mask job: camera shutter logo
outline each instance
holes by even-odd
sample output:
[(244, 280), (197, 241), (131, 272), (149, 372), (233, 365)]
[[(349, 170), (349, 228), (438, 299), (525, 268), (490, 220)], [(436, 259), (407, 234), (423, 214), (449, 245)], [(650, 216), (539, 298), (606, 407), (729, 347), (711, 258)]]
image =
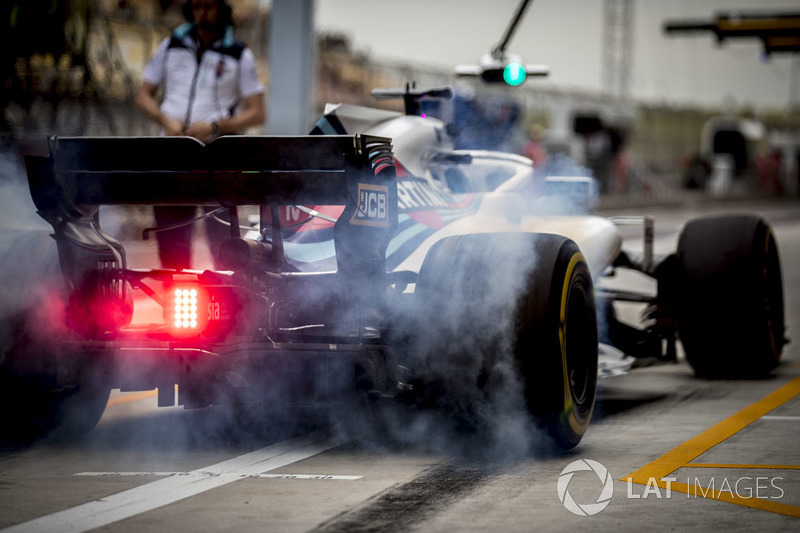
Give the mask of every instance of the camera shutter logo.
[[(592, 516), (600, 512), (607, 507), (610, 502), (613, 495), (613, 481), (611, 475), (603, 465), (595, 461), (587, 459), (581, 459), (571, 463), (562, 471), (558, 481), (557, 487), (559, 499), (568, 510), (573, 513), (580, 516)], [(574, 475), (577, 471), (594, 471), (597, 475), (603, 485), (602, 491), (597, 499), (596, 503), (579, 504), (574, 501), (568, 490), (568, 486)]]

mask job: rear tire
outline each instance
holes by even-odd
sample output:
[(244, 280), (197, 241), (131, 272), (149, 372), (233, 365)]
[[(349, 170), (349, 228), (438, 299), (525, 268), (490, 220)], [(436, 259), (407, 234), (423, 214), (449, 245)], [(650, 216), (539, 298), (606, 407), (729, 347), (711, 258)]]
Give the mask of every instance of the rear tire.
[[(474, 427), (482, 424), (480, 409), (487, 401), (496, 405), (490, 415), (508, 415), (509, 410), (519, 406), (543, 426), (558, 448), (570, 449), (579, 443), (588, 426), (594, 406), (597, 375), (597, 325), (591, 277), (587, 265), (576, 244), (565, 237), (547, 234), (480, 234), (450, 237), (439, 241), (428, 253), (419, 276), (417, 292), (424, 308), (422, 332), (427, 334), (427, 363), (459, 419)], [(432, 331), (438, 338), (429, 339)]]
[(65, 338), (64, 321), (64, 284), (55, 243), (47, 231), (15, 230), (2, 236), (2, 247), (5, 251), (0, 261), (4, 275), (1, 290), (4, 296), (0, 328), (0, 396), (0, 441), (7, 446), (23, 446), (46, 436), (69, 439), (83, 435), (94, 427), (102, 415), (110, 393), (108, 375), (96, 362), (87, 360), (78, 370), (80, 374), (69, 379), (71, 387), (60, 387), (58, 358), (59, 342)]
[(517, 342), (517, 355), (527, 386), (527, 397), (529, 408), (542, 421), (559, 448), (570, 449), (578, 444), (588, 427), (594, 407), (598, 368), (598, 330), (592, 280), (587, 263), (575, 242), (562, 237), (548, 236), (537, 244), (539, 262), (529, 281), (534, 290), (526, 298), (526, 306), (521, 316), (524, 327)]
[(688, 360), (699, 378), (764, 377), (778, 365), (785, 339), (782, 275), (778, 249), (770, 228), (760, 217), (745, 215), (725, 215), (699, 218), (689, 221), (680, 235), (677, 254), (681, 268), (682, 286), (678, 304), (679, 334)]
[(3, 415), (3, 445), (12, 446), (24, 446), (43, 438), (47, 438), (59, 441), (71, 441), (82, 437), (94, 428), (104, 412), (111, 389), (98, 383), (85, 382), (68, 388), (57, 388), (42, 380), (19, 376), (10, 379), (5, 375), (1, 381), (3, 390), (0, 394), (4, 405), (14, 405), (19, 406)]

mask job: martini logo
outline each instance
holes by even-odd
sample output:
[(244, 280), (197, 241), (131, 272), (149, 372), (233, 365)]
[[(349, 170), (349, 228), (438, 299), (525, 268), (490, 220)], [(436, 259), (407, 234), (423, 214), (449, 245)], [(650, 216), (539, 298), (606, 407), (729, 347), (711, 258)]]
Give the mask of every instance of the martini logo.
[(438, 208), (447, 208), (448, 204), (426, 180), (420, 179), (405, 178), (397, 181), (398, 203), (398, 207), (401, 212), (435, 209)]
[[(571, 463), (562, 471), (557, 484), (558, 498), (568, 511), (580, 516), (592, 516), (599, 513), (607, 507), (613, 495), (613, 481), (611, 475), (603, 465), (595, 461), (587, 459), (581, 459)], [(568, 489), (575, 473), (580, 471), (593, 471), (599, 479), (598, 489), (599, 495), (594, 503), (577, 503), (570, 494)]]
[(388, 205), (388, 187), (378, 185), (359, 183), (358, 190), (358, 206), (350, 221), (351, 224), (379, 227), (385, 228), (389, 226)]

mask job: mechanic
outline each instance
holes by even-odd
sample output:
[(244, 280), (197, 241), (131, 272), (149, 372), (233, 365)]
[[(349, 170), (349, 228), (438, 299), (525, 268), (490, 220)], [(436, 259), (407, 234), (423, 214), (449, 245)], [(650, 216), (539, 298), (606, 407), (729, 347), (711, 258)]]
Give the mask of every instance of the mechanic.
[[(175, 29), (172, 35), (163, 41), (145, 68), (144, 79), (135, 99), (137, 107), (151, 120), (161, 126), (161, 135), (191, 136), (208, 143), (220, 135), (243, 133), (248, 128), (261, 125), (265, 122), (264, 87), (258, 75), (253, 52), (241, 42), (234, 39), (231, 8), (225, 0), (187, 0), (183, 7), (183, 13), (188, 22)], [(193, 224), (157, 232), (159, 256), (163, 268), (190, 268)], [(197, 208), (182, 206), (155, 206), (154, 213), (157, 225), (162, 228), (192, 220)], [(212, 217), (206, 217), (206, 226), (208, 241), (216, 264), (218, 247), (229, 235), (229, 228)], [(163, 91), (161, 103), (155, 97), (160, 87)]]

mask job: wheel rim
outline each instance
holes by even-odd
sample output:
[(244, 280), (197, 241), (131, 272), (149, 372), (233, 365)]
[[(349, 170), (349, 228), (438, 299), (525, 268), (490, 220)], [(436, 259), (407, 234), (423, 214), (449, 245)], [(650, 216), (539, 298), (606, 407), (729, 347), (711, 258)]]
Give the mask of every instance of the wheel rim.
[(766, 257), (763, 273), (766, 288), (764, 305), (765, 305), (771, 348), (775, 359), (779, 358), (784, 342), (783, 290), (780, 263), (777, 248), (772, 233), (767, 232)]
[(581, 416), (585, 415), (594, 397), (596, 380), (596, 328), (592, 318), (593, 310), (589, 306), (590, 297), (576, 279), (570, 290), (565, 317), (565, 347), (567, 367), (567, 381), (569, 385), (571, 399)]

